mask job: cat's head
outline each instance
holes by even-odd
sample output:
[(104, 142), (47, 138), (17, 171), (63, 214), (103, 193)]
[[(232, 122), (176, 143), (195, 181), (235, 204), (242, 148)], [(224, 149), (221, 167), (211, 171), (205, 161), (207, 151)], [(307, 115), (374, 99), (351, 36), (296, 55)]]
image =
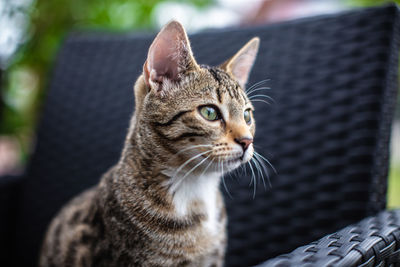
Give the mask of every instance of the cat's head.
[(255, 132), (255, 121), (253, 115), (253, 107), (245, 92), (245, 85), (258, 51), (259, 39), (254, 38), (241, 48), (234, 56), (218, 67), (203, 66), (198, 64), (193, 56), (188, 38), (182, 25), (174, 20), (164, 27), (156, 37), (149, 49), (147, 59), (143, 68), (143, 74), (138, 80), (135, 86), (135, 97), (136, 105), (134, 125), (134, 138), (141, 139), (137, 143), (140, 150), (152, 160), (158, 162), (163, 168), (180, 172), (184, 175), (188, 173), (197, 174), (211, 172), (227, 172), (250, 160), (253, 155), (253, 140)]

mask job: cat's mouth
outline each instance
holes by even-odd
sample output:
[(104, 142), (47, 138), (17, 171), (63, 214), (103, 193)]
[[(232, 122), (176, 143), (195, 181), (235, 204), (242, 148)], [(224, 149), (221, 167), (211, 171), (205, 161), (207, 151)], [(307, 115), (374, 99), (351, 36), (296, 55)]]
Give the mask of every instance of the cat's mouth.
[(192, 161), (189, 158), (190, 163), (190, 167), (194, 166), (193, 168), (202, 166), (203, 167), (198, 169), (204, 169), (205, 171), (209, 171), (213, 170), (224, 173), (232, 171), (237, 168), (241, 165), (246, 163), (253, 157), (253, 153), (252, 147), (244, 151), (240, 148), (227, 148), (223, 149), (219, 148), (211, 151), (210, 150), (206, 150), (199, 153), (197, 159), (195, 155)]
[(229, 159), (224, 162), (229, 165), (234, 165), (238, 163), (240, 163), (238, 164), (242, 163), (242, 158), (241, 157), (230, 159)]
[(230, 157), (222, 161), (224, 162), (223, 164), (228, 168), (226, 169), (232, 170), (238, 167), (242, 164), (244, 164), (250, 160), (251, 156), (249, 153), (242, 153), (244, 154), (237, 155), (237, 154)]

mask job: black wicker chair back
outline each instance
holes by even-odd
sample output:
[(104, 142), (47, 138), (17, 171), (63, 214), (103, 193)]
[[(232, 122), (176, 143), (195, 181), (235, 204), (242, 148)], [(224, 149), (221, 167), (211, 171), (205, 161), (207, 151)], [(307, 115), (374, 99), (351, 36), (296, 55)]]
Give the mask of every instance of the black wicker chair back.
[[(256, 194), (253, 199), (253, 188), (249, 187), (250, 175), (229, 175), (224, 179), (232, 197), (226, 196), (229, 218), (229, 245), (226, 260), (226, 266), (250, 266), (289, 251), (385, 208), (388, 161), (388, 147), (391, 121), (395, 102), (398, 41), (398, 12), (396, 7), (388, 6), (317, 17), (263, 27), (205, 32), (190, 36), (194, 53), (199, 63), (215, 65), (224, 61), (253, 36), (261, 37), (260, 52), (250, 78), (249, 86), (266, 79), (259, 87), (271, 87), (265, 93), (275, 100), (269, 105), (255, 101), (257, 126), (255, 149), (273, 164), (278, 174), (269, 168), (271, 188), (258, 180)], [(47, 225), (59, 208), (74, 195), (97, 182), (101, 174), (118, 160), (134, 102), (132, 89), (135, 79), (141, 72), (147, 50), (154, 36), (95, 34), (72, 34), (62, 47), (57, 60), (38, 133), (37, 145), (20, 192), (20, 201), (16, 207), (17, 215), (13, 249), (18, 266), (31, 266), (36, 262), (41, 240)]]

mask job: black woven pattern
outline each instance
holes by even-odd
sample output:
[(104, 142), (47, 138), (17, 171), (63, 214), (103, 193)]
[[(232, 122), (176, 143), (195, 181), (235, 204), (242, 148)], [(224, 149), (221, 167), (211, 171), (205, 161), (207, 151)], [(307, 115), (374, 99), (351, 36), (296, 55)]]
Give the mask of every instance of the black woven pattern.
[[(279, 175), (271, 174), (272, 189), (265, 190), (259, 184), (255, 200), (252, 188), (248, 187), (250, 177), (225, 178), (232, 198), (226, 197), (229, 219), (229, 241), (226, 266), (250, 266), (292, 250), (355, 222), (384, 207), (387, 171), (388, 139), (394, 105), (387, 99), (395, 95), (397, 63), (397, 8), (390, 6), (301, 20), (259, 28), (226, 30), (198, 34), (191, 36), (193, 50), (199, 63), (219, 64), (232, 55), (250, 38), (257, 35), (261, 38), (260, 52), (248, 84), (271, 78), (265, 85), (272, 88), (268, 93), (276, 102), (270, 107), (256, 102), (256, 150), (271, 160)], [(87, 187), (96, 183), (103, 172), (117, 161), (133, 107), (132, 85), (139, 74), (153, 36), (81, 34), (70, 36), (59, 54), (38, 134), (37, 146), (21, 191), (14, 245), (15, 258), (20, 266), (31, 266), (35, 261), (44, 231), (51, 218), (66, 201)]]
[(328, 235), (316, 242), (298, 248), (289, 254), (283, 255), (270, 260), (258, 266), (268, 267), (277, 266), (283, 267), (288, 266), (316, 266), (320, 267), (327, 266), (392, 266), (389, 264), (400, 264), (400, 210), (382, 212), (374, 217), (367, 218), (356, 224), (347, 227), (333, 234)]

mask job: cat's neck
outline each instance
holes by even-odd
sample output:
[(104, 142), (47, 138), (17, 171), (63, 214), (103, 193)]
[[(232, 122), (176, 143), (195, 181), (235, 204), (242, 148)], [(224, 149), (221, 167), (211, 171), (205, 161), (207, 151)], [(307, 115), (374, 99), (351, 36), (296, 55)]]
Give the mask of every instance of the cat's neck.
[(169, 210), (169, 216), (179, 219), (185, 219), (189, 218), (195, 214), (201, 214), (204, 219), (203, 225), (212, 232), (215, 230), (216, 220), (218, 212), (218, 207), (217, 203), (220, 196), (219, 188), (220, 178), (220, 174), (216, 172), (212, 173), (184, 176), (174, 176), (174, 169), (159, 169), (154, 162), (145, 157), (134, 142), (126, 145), (123, 155), (119, 164), (124, 173), (130, 173), (130, 176), (124, 175), (125, 185), (134, 183), (137, 186), (144, 186), (136, 189), (151, 192), (155, 192), (159, 198), (157, 204), (160, 204), (160, 200), (165, 206), (165, 210)]
[(218, 191), (218, 187), (220, 179), (220, 174), (216, 172), (204, 174), (194, 174), (186, 176), (187, 174), (177, 175), (174, 169), (161, 171), (168, 177), (164, 185), (168, 188), (168, 193), (173, 197), (173, 201), (177, 214), (182, 216), (188, 213), (190, 206), (204, 205), (207, 209), (213, 202), (214, 204), (215, 197)]
[(217, 199), (220, 195), (219, 188), (220, 175), (217, 173), (212, 173), (199, 176), (194, 175), (185, 177), (181, 177), (169, 178), (176, 180), (171, 185), (171, 180), (167, 180), (170, 185), (168, 191), (171, 196), (175, 214), (180, 217), (184, 217), (189, 214), (199, 212), (205, 214), (206, 218), (203, 225), (211, 232), (215, 234), (217, 221), (218, 207)]

